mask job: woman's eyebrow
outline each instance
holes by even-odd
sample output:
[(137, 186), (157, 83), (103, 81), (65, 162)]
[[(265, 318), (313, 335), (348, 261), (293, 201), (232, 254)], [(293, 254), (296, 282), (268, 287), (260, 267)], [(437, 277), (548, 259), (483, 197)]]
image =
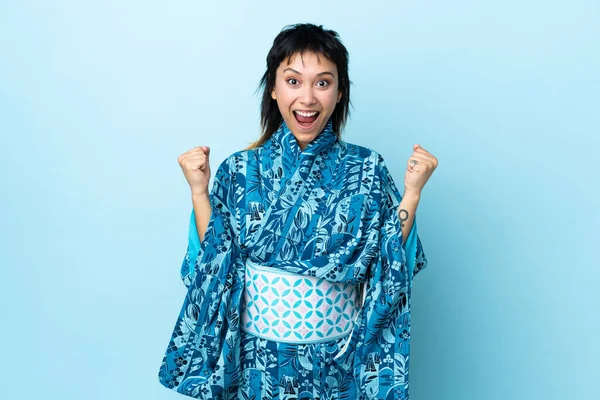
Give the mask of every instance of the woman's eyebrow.
[[(332, 77), (334, 77), (333, 73), (329, 71), (326, 71), (316, 74), (316, 76), (329, 75)], [(303, 75), (301, 73), (289, 67), (285, 69), (281, 72), (285, 72), (289, 70), (299, 75)]]

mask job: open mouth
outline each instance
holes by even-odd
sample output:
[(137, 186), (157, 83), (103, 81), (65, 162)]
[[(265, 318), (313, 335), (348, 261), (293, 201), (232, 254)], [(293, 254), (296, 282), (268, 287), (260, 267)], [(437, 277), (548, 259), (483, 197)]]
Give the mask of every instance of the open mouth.
[(297, 122), (300, 127), (306, 129), (310, 129), (320, 114), (318, 111), (300, 111), (296, 110), (292, 112)]

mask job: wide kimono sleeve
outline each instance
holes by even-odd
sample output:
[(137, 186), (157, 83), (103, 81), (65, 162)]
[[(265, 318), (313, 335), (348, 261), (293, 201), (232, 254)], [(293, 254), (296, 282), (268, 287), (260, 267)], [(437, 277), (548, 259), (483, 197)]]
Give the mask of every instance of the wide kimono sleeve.
[[(417, 232), (417, 220), (415, 215), (411, 229), (407, 238), (402, 238), (401, 222), (398, 216), (399, 225), (394, 227), (401, 230), (398, 233), (402, 240), (402, 246), (404, 250), (409, 271), (411, 277), (415, 276), (427, 266), (427, 262), (420, 239)], [(389, 219), (392, 215), (393, 210), (397, 216), (399, 207), (402, 197), (388, 169), (382, 156), (378, 154), (378, 162), (376, 166), (376, 176), (380, 176), (383, 199), (382, 197), (382, 205), (385, 218)], [(390, 222), (395, 226), (396, 218), (393, 218)]]
[(364, 301), (345, 349), (336, 358), (345, 369), (353, 365), (353, 372), (361, 394), (364, 398), (383, 399), (408, 399), (408, 370), (410, 331), (410, 301), (413, 276), (426, 265), (426, 259), (414, 223), (407, 241), (402, 240), (401, 223), (398, 214), (398, 206), (401, 200), (401, 196), (380, 154), (375, 165), (373, 184), (369, 200), (374, 212), (372, 220), (366, 230), (371, 233), (368, 237), (366, 245), (378, 249), (366, 275), (366, 289)]
[(236, 375), (238, 364), (235, 351), (239, 340), (237, 336), (239, 321), (238, 310), (244, 281), (238, 276), (243, 275), (243, 258), (237, 240), (239, 234), (235, 211), (234, 177), (227, 159), (217, 169), (210, 195), (212, 213), (202, 242), (199, 241), (193, 211), (191, 216), (188, 245), (185, 258), (181, 268), (181, 278), (188, 289), (159, 371), (159, 380), (164, 386), (191, 397), (206, 399), (219, 398), (217, 394), (222, 392), (224, 383)]
[[(214, 270), (224, 261), (222, 256), (226, 256), (224, 249), (233, 242), (233, 235), (235, 228), (231, 223), (236, 221), (231, 216), (230, 206), (233, 192), (230, 188), (232, 178), (227, 158), (219, 166), (215, 174), (213, 184), (209, 194), (210, 204), (212, 209), (209, 221), (202, 241), (200, 241), (197, 228), (195, 212), (193, 208), (190, 216), (187, 249), (181, 266), (180, 275), (185, 286), (189, 287), (199, 268)], [(207, 251), (206, 258), (209, 262), (201, 265)]]

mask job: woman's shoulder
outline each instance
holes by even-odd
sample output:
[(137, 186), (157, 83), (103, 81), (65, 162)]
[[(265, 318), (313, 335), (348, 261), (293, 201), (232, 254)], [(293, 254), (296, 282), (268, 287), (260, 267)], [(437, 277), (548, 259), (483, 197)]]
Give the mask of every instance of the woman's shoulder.
[(222, 167), (226, 167), (230, 169), (234, 167), (237, 164), (245, 163), (248, 159), (256, 158), (257, 154), (260, 152), (260, 148), (255, 148), (253, 149), (245, 149), (236, 151), (227, 156), (222, 162), (221, 165)]
[(337, 140), (342, 150), (344, 157), (349, 157), (350, 159), (361, 160), (368, 160), (373, 162), (379, 164), (383, 162), (383, 158), (381, 154), (375, 150), (371, 148), (361, 145), (354, 143), (348, 142), (344, 140)]

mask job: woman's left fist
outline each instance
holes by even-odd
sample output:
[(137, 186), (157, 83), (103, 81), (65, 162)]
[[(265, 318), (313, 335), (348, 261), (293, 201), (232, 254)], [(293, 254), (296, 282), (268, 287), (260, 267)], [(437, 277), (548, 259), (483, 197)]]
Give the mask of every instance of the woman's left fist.
[(407, 170), (405, 174), (405, 180), (404, 184), (405, 188), (405, 192), (411, 192), (420, 195), (424, 186), (438, 165), (438, 159), (418, 144), (413, 145), (413, 152), (408, 161), (407, 166)]

